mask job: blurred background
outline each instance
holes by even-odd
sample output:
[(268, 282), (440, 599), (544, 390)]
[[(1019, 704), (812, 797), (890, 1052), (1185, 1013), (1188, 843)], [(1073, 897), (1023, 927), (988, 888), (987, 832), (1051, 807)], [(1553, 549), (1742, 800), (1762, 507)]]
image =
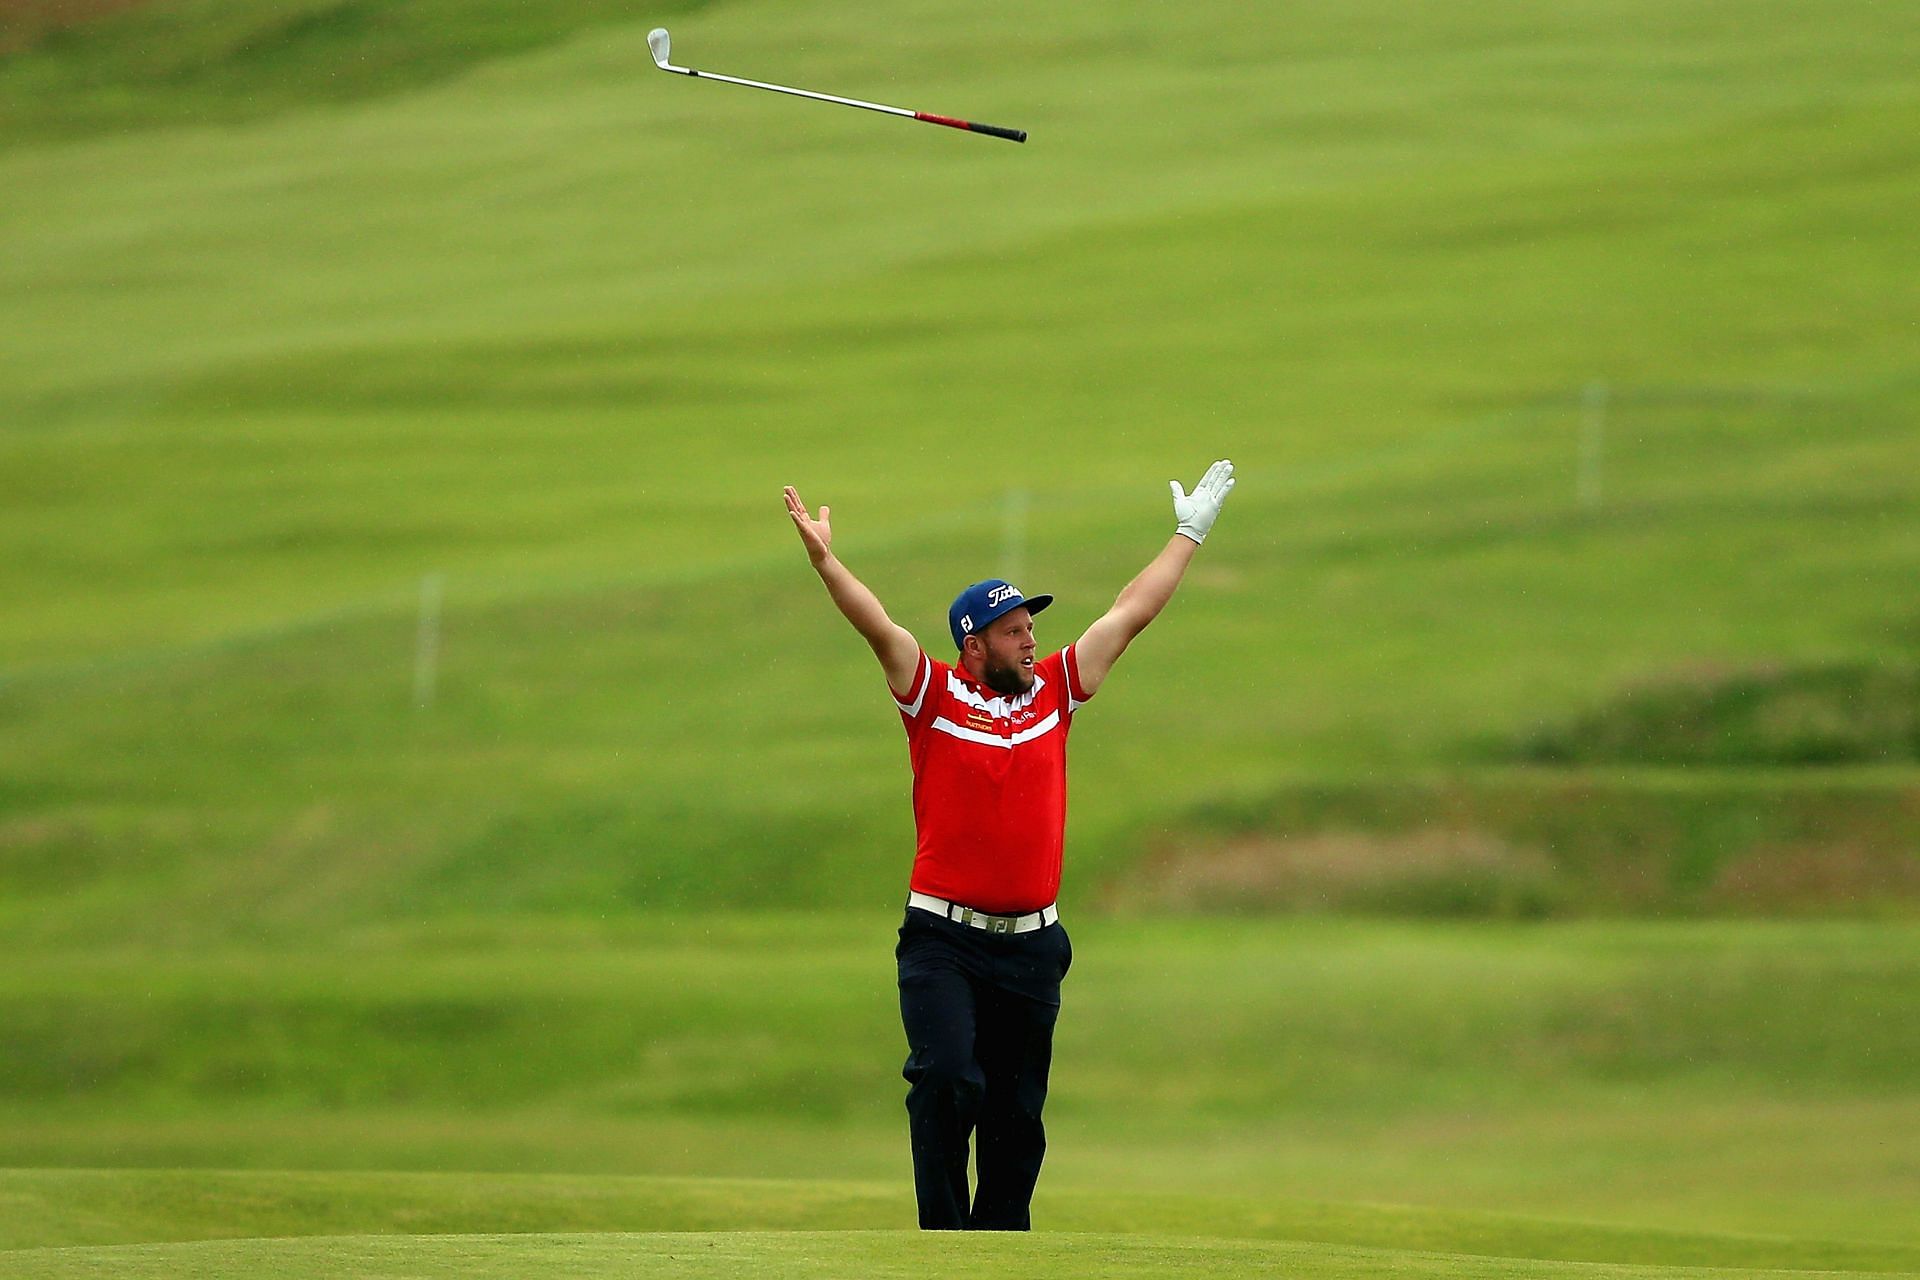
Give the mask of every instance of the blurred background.
[[(1567, 1228), (1540, 1255), (1786, 1262), (1920, 1261), (1920, 274), (1920, 14), (1906, 4), (1617, 0), (1060, 6), (565, 0), (32, 0), (0, 6), (0, 1158), (0, 1245), (73, 1244), (463, 1221), (324, 1181), (327, 1171), (438, 1172), (475, 1205), (527, 1174), (578, 1175), (519, 1225), (912, 1225), (890, 948), (913, 846), (904, 742), (870, 655), (827, 602), (781, 507), (782, 484), (833, 508), (836, 551), (937, 654), (958, 587), (996, 573), (1057, 596), (1041, 644), (1075, 638), (1171, 533), (1166, 481), (1231, 456), (1242, 482), (1173, 607), (1133, 649), (1076, 732), (1064, 915), (1080, 945), (1059, 1035), (1043, 1222), (1462, 1246), (1489, 1214), (1611, 1225), (1604, 1248)], [(655, 72), (643, 37), (669, 25), (678, 63), (1029, 129), (1025, 146)], [(310, 1170), (327, 1212), (215, 1195), (214, 1169)], [(1659, 1232), (1772, 1236), (1768, 1247), (1692, 1254)], [(1376, 1220), (1380, 1203), (1448, 1216)]]

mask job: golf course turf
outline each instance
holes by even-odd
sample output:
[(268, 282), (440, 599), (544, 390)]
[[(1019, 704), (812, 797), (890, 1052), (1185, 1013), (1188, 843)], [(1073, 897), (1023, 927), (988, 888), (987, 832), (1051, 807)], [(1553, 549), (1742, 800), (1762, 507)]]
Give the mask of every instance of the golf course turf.
[[(1920, 28), (1907, 5), (1627, 0), (1054, 6), (672, 0), (642, 12), (588, 0), (153, 0), (0, 14), (0, 1276), (978, 1275), (1675, 1276), (1798, 1270), (1920, 1274), (1920, 431), (1920, 303), (1911, 232), (1920, 197)], [(1039, 643), (1072, 641), (1171, 533), (1166, 485), (1230, 456), (1240, 483), (1178, 596), (1076, 721), (1063, 919), (1075, 938), (1032, 1238), (928, 1239), (913, 1233), (890, 947), (913, 844), (905, 751), (871, 656), (824, 599), (778, 502), (782, 484), (834, 509), (835, 551), (937, 652), (953, 591), (992, 573), (1057, 596)], [(644, 35), (655, 25), (728, 72), (1027, 127), (1026, 147), (657, 74)]]

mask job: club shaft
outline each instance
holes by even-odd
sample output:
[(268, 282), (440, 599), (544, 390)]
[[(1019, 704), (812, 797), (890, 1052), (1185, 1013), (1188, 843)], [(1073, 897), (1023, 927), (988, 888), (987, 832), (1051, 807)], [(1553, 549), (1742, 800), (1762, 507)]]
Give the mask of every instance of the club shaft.
[(676, 70), (693, 77), (719, 81), (894, 115), (912, 118), (917, 114), (907, 109), (752, 80), (688, 68), (681, 68), (669, 66), (667, 70)]
[(695, 78), (708, 79), (882, 113), (1004, 138), (1025, 143), (1027, 135), (1024, 131), (1005, 128), (850, 98), (662, 63), (662, 69), (681, 73)]

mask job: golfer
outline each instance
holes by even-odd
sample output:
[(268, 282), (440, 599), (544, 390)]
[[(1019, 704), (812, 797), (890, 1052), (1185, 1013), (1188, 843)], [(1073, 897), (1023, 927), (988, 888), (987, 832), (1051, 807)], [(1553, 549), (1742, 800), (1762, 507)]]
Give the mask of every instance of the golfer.
[[(828, 506), (814, 519), (793, 488), (784, 489), (788, 512), (832, 600), (876, 654), (907, 732), (917, 839), (907, 907), (896, 951), (901, 1010), (909, 1051), (904, 1070), (919, 1223), (923, 1229), (1025, 1230), (1046, 1144), (1042, 1122), (1060, 988), (1073, 954), (1057, 909), (1066, 816), (1066, 746), (1073, 718), (1101, 687), (1118, 658), (1168, 603), (1235, 483), (1230, 461), (1212, 464), (1191, 495), (1171, 481), (1177, 530), (1166, 546), (1073, 645), (1039, 659), (1033, 620), (1054, 597), (1028, 596), (1003, 579), (974, 583), (953, 600), (948, 619), (956, 656), (952, 664), (933, 659), (832, 552)], [(977, 1136), (977, 1187), (968, 1195), (969, 1143)]]

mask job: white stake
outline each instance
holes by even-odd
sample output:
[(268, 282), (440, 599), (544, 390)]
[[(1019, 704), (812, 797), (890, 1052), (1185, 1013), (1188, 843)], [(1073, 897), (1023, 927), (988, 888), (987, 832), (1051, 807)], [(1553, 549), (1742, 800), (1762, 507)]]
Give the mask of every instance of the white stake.
[(1024, 487), (1007, 490), (1004, 506), (1003, 547), (1000, 559), (1002, 577), (1018, 586), (1024, 576), (1030, 494)]
[(432, 704), (436, 690), (444, 575), (436, 572), (424, 575), (421, 585), (414, 671), (414, 704), (422, 710)]
[(1583, 414), (1577, 482), (1577, 498), (1582, 509), (1590, 511), (1599, 509), (1602, 499), (1602, 471), (1605, 427), (1610, 397), (1608, 383), (1597, 379), (1586, 387), (1583, 399)]

